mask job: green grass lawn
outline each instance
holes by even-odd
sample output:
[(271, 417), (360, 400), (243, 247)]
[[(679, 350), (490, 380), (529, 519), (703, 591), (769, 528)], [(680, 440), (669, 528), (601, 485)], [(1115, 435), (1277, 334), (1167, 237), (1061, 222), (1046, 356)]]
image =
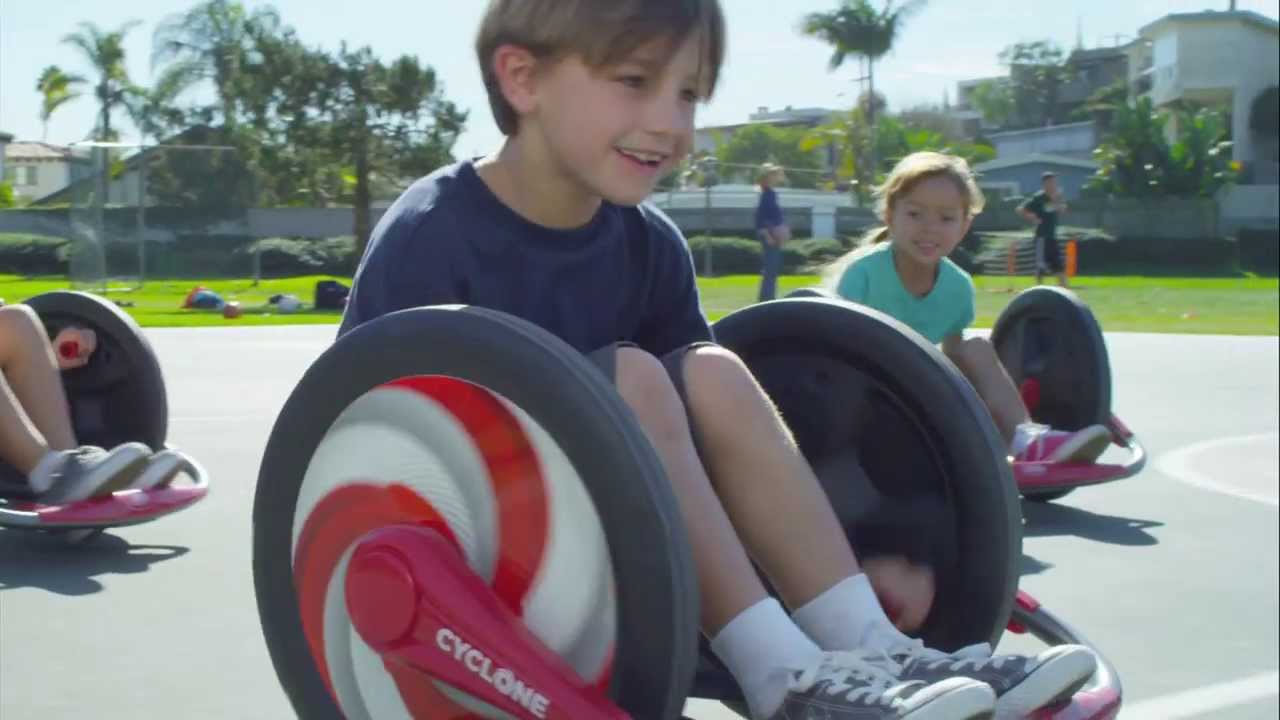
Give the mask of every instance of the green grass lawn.
[[(1270, 335), (1280, 335), (1280, 282), (1275, 278), (1207, 278), (1083, 277), (1074, 279), (1075, 289), (1094, 312), (1104, 329), (1112, 331)], [(126, 305), (125, 310), (146, 327), (305, 324), (337, 323), (339, 313), (307, 311), (289, 315), (276, 314), (266, 300), (276, 294), (293, 294), (310, 304), (314, 283), (323, 276), (264, 281), (256, 287), (249, 280), (151, 281), (142, 289), (113, 288), (107, 296)], [(704, 306), (712, 321), (755, 300), (758, 286), (757, 276), (731, 276), (699, 280)], [(989, 327), (1017, 291), (1033, 284), (1030, 278), (978, 277), (978, 327)], [(244, 305), (245, 316), (229, 321), (216, 312), (181, 309), (182, 299), (198, 283)], [(24, 278), (0, 275), (0, 298), (12, 303), (42, 292), (70, 287), (66, 278)], [(780, 281), (780, 293), (817, 283), (813, 276), (786, 276)]]

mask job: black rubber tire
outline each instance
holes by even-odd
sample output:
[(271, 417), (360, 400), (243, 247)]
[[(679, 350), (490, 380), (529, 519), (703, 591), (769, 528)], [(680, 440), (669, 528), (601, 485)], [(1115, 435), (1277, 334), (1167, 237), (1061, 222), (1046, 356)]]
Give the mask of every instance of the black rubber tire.
[[(720, 320), (714, 327), (716, 339), (746, 362), (780, 410), (805, 455), (819, 475), (857, 549), (874, 554), (896, 552), (941, 563), (935, 607), (920, 634), (932, 646), (951, 650), (976, 642), (998, 642), (1010, 614), (1017, 586), (1022, 535), (1020, 506), (1003, 444), (987, 410), (967, 381), (936, 347), (885, 314), (838, 300), (798, 298), (747, 307)], [(865, 472), (870, 478), (893, 478), (876, 484), (880, 506), (869, 516), (865, 497), (857, 497), (847, 471)], [(894, 437), (908, 438), (919, 451), (899, 458), (883, 450)], [(862, 394), (851, 396), (841, 382), (855, 376), (850, 369), (870, 382), (852, 385)], [(849, 455), (854, 437), (882, 450)], [(912, 536), (935, 532), (934, 542), (920, 542)], [(929, 476), (944, 486), (924, 486)]]
[(800, 288), (792, 291), (785, 296), (787, 298), (816, 298), (839, 299), (839, 297), (833, 292), (824, 288), (823, 287), (810, 287)]
[(291, 526), (303, 472), (328, 427), (349, 404), (369, 390), (391, 380), (414, 375), (448, 375), (481, 385), (520, 406), (554, 437), (588, 487), (605, 531), (617, 586), (618, 633), (611, 696), (635, 718), (679, 719), (696, 667), (699, 608), (695, 576), (684, 527), (658, 457), (608, 380), (586, 359), (556, 337), (512, 316), (477, 308), (450, 306), (399, 311), (356, 328), (323, 353), (305, 374), (283, 408), (268, 440), (253, 507), (255, 588), (265, 639), (279, 679), (300, 718), (339, 718), (338, 709), (321, 680), (303, 637), (291, 573)]
[[(98, 348), (86, 366), (63, 373), (63, 381), (70, 400), (77, 438), (82, 442), (109, 448), (127, 441), (143, 442), (156, 451), (164, 449), (168, 425), (167, 393), (162, 371), (154, 351), (139, 325), (119, 307), (96, 295), (74, 291), (56, 291), (35, 296), (26, 301), (42, 319), (51, 338), (64, 326), (75, 323), (85, 324), (98, 334)], [(100, 407), (107, 416), (99, 414)]]
[(1064, 288), (1040, 285), (1024, 291), (1014, 298), (997, 319), (990, 340), (1016, 385), (1020, 386), (1025, 378), (1033, 376), (1040, 380), (1040, 403), (1032, 412), (1033, 420), (1061, 430), (1073, 431), (1095, 424), (1107, 424), (1111, 416), (1112, 387), (1109, 360), (1104, 337), (1093, 313), (1075, 294)]
[[(165, 382), (155, 352), (138, 324), (120, 308), (96, 295), (75, 291), (53, 291), (35, 296), (25, 301), (39, 316), (50, 339), (68, 325), (87, 326), (98, 335), (98, 348), (85, 367), (63, 372), (62, 378), (77, 439), (83, 444), (110, 448), (125, 442), (142, 442), (157, 451), (164, 448), (168, 429), (168, 408)], [(18, 494), (27, 485), (20, 472), (0, 460), (0, 493), (11, 491)]]

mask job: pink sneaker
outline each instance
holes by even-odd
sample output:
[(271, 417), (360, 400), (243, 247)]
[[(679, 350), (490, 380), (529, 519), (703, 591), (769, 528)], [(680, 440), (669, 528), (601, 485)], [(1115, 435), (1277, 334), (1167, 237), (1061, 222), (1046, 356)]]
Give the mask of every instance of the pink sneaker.
[[(1080, 463), (1090, 463), (1096, 461), (1106, 449), (1111, 440), (1111, 433), (1102, 425), (1094, 425), (1075, 432), (1060, 431), (1041, 426), (1034, 426), (1026, 431), (1031, 435), (1022, 450), (1015, 454), (1015, 461), (1021, 462)], [(1018, 430), (1021, 434), (1026, 426), (1021, 426)]]

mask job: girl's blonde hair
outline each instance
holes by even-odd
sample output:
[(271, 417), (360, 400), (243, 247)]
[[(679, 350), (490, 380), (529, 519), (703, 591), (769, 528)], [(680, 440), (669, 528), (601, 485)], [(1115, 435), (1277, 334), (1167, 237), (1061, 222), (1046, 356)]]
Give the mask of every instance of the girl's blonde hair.
[(884, 224), (868, 232), (853, 249), (829, 265), (822, 274), (826, 285), (834, 287), (850, 264), (871, 246), (889, 240), (890, 236), (888, 221), (898, 200), (911, 191), (921, 182), (932, 177), (944, 177), (952, 181), (960, 192), (967, 216), (971, 218), (981, 213), (985, 206), (985, 198), (967, 162), (961, 157), (940, 152), (925, 151), (910, 154), (897, 163), (882, 185), (875, 189), (876, 214)]
[(776, 173), (780, 173), (784, 170), (782, 166), (770, 162), (766, 162), (759, 167), (756, 174), (756, 185), (763, 186)]

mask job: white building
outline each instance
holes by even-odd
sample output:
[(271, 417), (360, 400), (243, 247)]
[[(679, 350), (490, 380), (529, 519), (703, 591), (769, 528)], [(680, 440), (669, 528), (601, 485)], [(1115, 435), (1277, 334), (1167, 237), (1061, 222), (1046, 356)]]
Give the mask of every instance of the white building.
[(15, 197), (31, 201), (66, 188), (71, 183), (72, 165), (76, 161), (71, 150), (67, 147), (40, 142), (8, 142), (4, 148), (3, 178), (12, 185)]
[(1130, 46), (1130, 95), (1149, 97), (1157, 107), (1183, 104), (1224, 107), (1229, 112), (1234, 145), (1233, 158), (1245, 166), (1247, 175), (1256, 183), (1275, 184), (1280, 173), (1277, 137), (1258, 134), (1250, 128), (1250, 117), (1254, 104), (1267, 88), (1280, 83), (1280, 23), (1251, 11), (1211, 11), (1170, 14), (1141, 28), (1138, 41)]

